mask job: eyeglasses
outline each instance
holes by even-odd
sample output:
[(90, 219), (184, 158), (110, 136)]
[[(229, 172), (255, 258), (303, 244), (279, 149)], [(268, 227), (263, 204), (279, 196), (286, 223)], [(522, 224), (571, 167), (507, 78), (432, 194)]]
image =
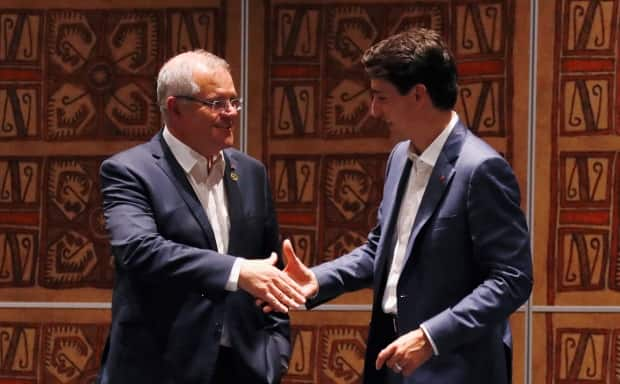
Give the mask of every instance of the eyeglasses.
[(175, 98), (187, 100), (199, 103), (209, 107), (212, 110), (219, 113), (227, 110), (229, 105), (236, 111), (240, 111), (243, 106), (243, 98), (217, 99), (207, 100), (198, 98), (191, 96), (180, 95), (176, 95)]

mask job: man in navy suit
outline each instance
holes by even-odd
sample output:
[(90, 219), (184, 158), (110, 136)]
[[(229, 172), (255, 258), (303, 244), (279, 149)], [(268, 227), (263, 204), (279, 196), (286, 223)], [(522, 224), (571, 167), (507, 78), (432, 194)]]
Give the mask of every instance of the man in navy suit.
[(508, 317), (528, 299), (532, 286), (532, 272), (529, 236), (525, 218), (520, 208), (519, 187), (510, 166), (498, 153), (466, 128), (453, 110), (457, 97), (457, 77), (454, 59), (439, 35), (431, 30), (417, 29), (391, 36), (365, 51), (362, 62), (369, 76), (372, 97), (371, 114), (389, 122), (393, 133), (406, 137), (392, 150), (387, 164), (386, 177), (377, 223), (368, 236), (367, 242), (344, 256), (310, 269), (306, 268), (294, 255), (289, 242), (285, 240), (284, 251), (288, 261), (286, 271), (301, 284), (309, 297), (309, 308), (346, 292), (372, 286), (375, 291), (364, 373), (364, 383), (467, 384), (505, 384), (511, 381), (511, 339)]
[(100, 383), (110, 384), (277, 383), (286, 372), (291, 351), (288, 315), (280, 313), (265, 314), (254, 303), (255, 297), (266, 301), (279, 313), (305, 302), (300, 286), (274, 266), (279, 250), (278, 227), (265, 168), (257, 161), (230, 147), (233, 143), (233, 129), (243, 102), (238, 98), (227, 64), (223, 59), (204, 51), (180, 53), (162, 67), (157, 80), (157, 95), (165, 127), (149, 141), (107, 159), (101, 166), (103, 205), (116, 271), (110, 332), (102, 358)]

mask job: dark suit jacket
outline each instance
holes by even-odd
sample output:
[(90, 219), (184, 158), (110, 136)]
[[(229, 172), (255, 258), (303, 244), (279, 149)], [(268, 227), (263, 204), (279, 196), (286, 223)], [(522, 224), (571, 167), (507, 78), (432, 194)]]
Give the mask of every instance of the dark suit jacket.
[(233, 255), (248, 258), (265, 258), (273, 251), (279, 252), (278, 228), (265, 169), (259, 162), (233, 149), (224, 150), (226, 165), (224, 180), (230, 219), (229, 255), (218, 254), (215, 239), (206, 214), (180, 166), (159, 133), (149, 142), (130, 149), (108, 159), (101, 165), (103, 204), (116, 270), (112, 309), (112, 323), (106, 347), (102, 357), (101, 383), (121, 384), (152, 383), (195, 383), (208, 384), (215, 369), (223, 323), (227, 325), (232, 346), (240, 358), (235, 369), (249, 383), (277, 383), (286, 371), (290, 354), (289, 317), (278, 315), (265, 315), (254, 303), (254, 299), (244, 291), (230, 292), (224, 289), (234, 261)]
[[(525, 219), (519, 206), (520, 200), (518, 185), (510, 167), (502, 157), (459, 122), (446, 141), (433, 170), (414, 222), (406, 253), (407, 258), (397, 286), (398, 326), (400, 335), (414, 330), (424, 324), (439, 351), (439, 355), (433, 357), (406, 379), (405, 383), (428, 384), (501, 384), (510, 382), (511, 344), (507, 317), (528, 299), (532, 285), (532, 272), (529, 237)], [(381, 304), (395, 243), (395, 225), (407, 177), (401, 177), (408, 161), (407, 152), (409, 140), (398, 144), (393, 150), (388, 161), (385, 184), (376, 227), (369, 234), (367, 243), (344, 256), (314, 268), (320, 287), (318, 297), (308, 305), (317, 305), (344, 292), (370, 286), (374, 288), (373, 311), (366, 356), (365, 383), (380, 383), (382, 379), (374, 367), (377, 355), (386, 345), (382, 333), (391, 327), (382, 314)]]

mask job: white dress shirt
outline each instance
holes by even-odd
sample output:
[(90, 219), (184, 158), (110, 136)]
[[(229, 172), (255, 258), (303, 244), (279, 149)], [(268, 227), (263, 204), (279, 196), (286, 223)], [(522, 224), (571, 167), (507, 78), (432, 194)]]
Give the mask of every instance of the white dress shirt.
[[(428, 147), (418, 156), (412, 150), (412, 144), (410, 144), (408, 155), (412, 162), (412, 166), (408, 181), (407, 187), (402, 198), (396, 225), (396, 243), (382, 302), (382, 308), (385, 313), (398, 315), (397, 300), (397, 285), (406, 260), (406, 250), (413, 227), (414, 221), (431, 174), (440, 153), (449, 135), (452, 131), (458, 120), (457, 114), (453, 110), (450, 122)], [(426, 330), (422, 327), (424, 332), (431, 343), (436, 356), (438, 351), (432, 339)]]
[[(216, 241), (217, 253), (227, 253), (229, 243), (230, 221), (227, 205), (227, 200), (224, 188), (225, 159), (221, 150), (213, 159), (208, 159), (198, 153), (174, 136), (165, 126), (163, 136), (172, 153), (185, 172), (187, 178), (206, 213)], [(236, 258), (228, 280), (224, 288), (229, 291), (237, 291), (241, 258)], [(222, 345), (230, 346), (228, 333), (224, 324), (221, 341)]]

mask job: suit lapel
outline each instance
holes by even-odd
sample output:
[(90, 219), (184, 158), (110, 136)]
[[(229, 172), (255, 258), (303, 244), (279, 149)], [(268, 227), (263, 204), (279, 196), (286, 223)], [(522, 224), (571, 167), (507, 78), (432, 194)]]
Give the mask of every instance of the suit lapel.
[(211, 249), (217, 250), (217, 245), (214, 234), (203, 206), (198, 199), (181, 166), (179, 165), (160, 132), (157, 136), (161, 150), (159, 153), (155, 150), (152, 154), (159, 159), (157, 163), (170, 179), (177, 188), (182, 198), (188, 206), (190, 211), (200, 225), (204, 233), (208, 243)]
[(378, 248), (381, 250), (376, 265), (375, 276), (379, 277), (374, 280), (376, 286), (374, 290), (375, 294), (375, 303), (383, 294), (383, 288), (385, 287), (386, 269), (391, 263), (395, 242), (395, 233), (394, 228), (398, 215), (400, 206), (410, 175), (412, 164), (407, 155), (407, 150), (409, 143), (400, 148), (400, 151), (395, 152), (392, 162), (393, 171), (398, 177), (392, 181), (386, 181), (391, 185), (386, 185), (385, 191), (390, 191), (391, 195), (383, 197), (385, 213), (384, 228), (382, 229), (381, 244)]
[(449, 136), (440, 153), (432, 172), (422, 199), (412, 227), (412, 231), (407, 246), (405, 264), (407, 264), (411, 255), (414, 243), (421, 230), (427, 222), (437, 207), (443, 196), (448, 189), (455, 172), (454, 165), (459, 154), (467, 132), (465, 128), (459, 121)]
[(241, 233), (243, 213), (243, 201), (238, 180), (245, 175), (240, 174), (237, 166), (237, 162), (225, 149), (224, 154), (226, 165), (224, 175), (224, 186), (227, 199), (227, 203), (230, 222), (229, 243), (228, 253), (235, 254), (235, 244), (241, 244), (243, 234)]

